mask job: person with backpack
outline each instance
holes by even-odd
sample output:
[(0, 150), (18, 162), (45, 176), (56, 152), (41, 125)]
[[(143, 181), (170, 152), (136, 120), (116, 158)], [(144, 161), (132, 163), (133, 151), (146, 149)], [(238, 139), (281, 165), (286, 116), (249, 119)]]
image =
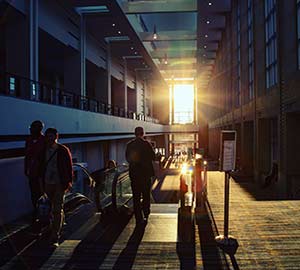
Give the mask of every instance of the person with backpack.
[[(135, 127), (135, 139), (131, 140), (127, 145), (126, 150), (126, 159), (129, 164), (129, 174), (131, 182), (131, 186), (133, 194), (133, 200), (134, 212), (137, 225), (141, 225), (146, 223), (150, 212), (150, 203), (151, 181), (151, 177), (154, 176), (154, 169), (152, 163), (155, 159), (155, 153), (153, 149), (151, 144), (143, 138), (144, 134), (144, 131), (142, 127)], [(142, 196), (142, 202), (140, 201)]]
[(52, 231), (50, 239), (51, 243), (57, 246), (59, 239), (64, 218), (63, 206), (64, 200), (64, 195), (69, 189), (72, 185), (73, 174), (72, 163), (72, 157), (69, 149), (65, 146), (57, 142), (58, 138), (58, 131), (54, 128), (48, 128), (45, 133), (46, 141), (46, 147), (44, 156), (43, 169), (43, 175), (44, 191), (50, 200), (52, 205), (52, 212), (53, 218), (52, 227)]
[(32, 224), (34, 224), (36, 220), (37, 212), (37, 202), (42, 194), (40, 177), (39, 176), (39, 171), (41, 166), (41, 162), (45, 148), (45, 137), (42, 132), (44, 125), (40, 120), (36, 120), (31, 123), (30, 128), (30, 135), (27, 139), (25, 143), (24, 173), (27, 177), (29, 181), (29, 185), (31, 194), (31, 199), (33, 207)]

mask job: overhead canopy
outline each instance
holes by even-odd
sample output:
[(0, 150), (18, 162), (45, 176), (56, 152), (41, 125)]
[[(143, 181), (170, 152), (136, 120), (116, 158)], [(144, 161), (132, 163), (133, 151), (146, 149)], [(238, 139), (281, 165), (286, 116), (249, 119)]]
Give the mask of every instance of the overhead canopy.
[(176, 76), (184, 78), (190, 77), (200, 80), (201, 87), (205, 87), (209, 82), (222, 35), (226, 23), (225, 15), (231, 8), (231, 0), (206, 0), (200, 1), (192, 0), (73, 0), (67, 0), (80, 13), (85, 14), (87, 21), (87, 27), (99, 41), (104, 39), (111, 44), (112, 55), (128, 59), (128, 66), (137, 70), (143, 70), (162, 78), (168, 79)]

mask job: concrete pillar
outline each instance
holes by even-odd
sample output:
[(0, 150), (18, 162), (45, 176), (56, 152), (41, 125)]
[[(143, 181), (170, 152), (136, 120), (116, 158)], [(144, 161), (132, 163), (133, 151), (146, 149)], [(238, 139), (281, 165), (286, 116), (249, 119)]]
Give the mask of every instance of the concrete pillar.
[(111, 104), (111, 72), (111, 46), (109, 42), (107, 44), (106, 66), (107, 72), (107, 103), (110, 104)]
[(242, 162), (242, 166), (244, 170), (244, 172), (248, 175), (253, 175), (253, 168), (254, 156), (253, 152), (254, 146), (253, 148), (254, 142), (254, 126), (253, 121), (248, 121), (250, 122), (244, 122), (243, 142)]
[(84, 14), (81, 15), (80, 26), (80, 92), (81, 96), (86, 96), (86, 18)]
[(139, 99), (138, 84), (138, 75), (136, 70), (135, 72), (135, 84), (136, 100), (136, 107), (135, 109), (137, 115), (139, 111)]
[(164, 136), (165, 144), (164, 142), (165, 146), (164, 144), (165, 148), (165, 156), (168, 157), (170, 153), (169, 152), (169, 135), (165, 134)]
[(260, 185), (263, 181), (262, 177), (263, 173), (265, 175), (269, 173), (271, 166), (271, 159), (270, 132), (270, 120), (268, 119), (259, 119), (258, 122), (258, 137), (257, 154), (258, 164), (257, 162)]
[(125, 115), (127, 115), (128, 109), (128, 100), (127, 85), (127, 61), (125, 57), (124, 60), (124, 105)]
[[(29, 17), (29, 32), (30, 60), (30, 79), (34, 81), (38, 81), (39, 79), (39, 61), (38, 57), (39, 53), (39, 48), (38, 43), (39, 39), (38, 34), (39, 30), (38, 15), (38, 0), (30, 0)], [(31, 99), (37, 99), (38, 95), (38, 89), (36, 84), (31, 84), (31, 88), (30, 95)]]
[(174, 124), (175, 117), (174, 112), (174, 81), (172, 78), (171, 87), (171, 98), (172, 96), (171, 105), (171, 124)]
[(194, 84), (194, 124), (198, 124), (198, 87), (197, 89), (196, 84)]

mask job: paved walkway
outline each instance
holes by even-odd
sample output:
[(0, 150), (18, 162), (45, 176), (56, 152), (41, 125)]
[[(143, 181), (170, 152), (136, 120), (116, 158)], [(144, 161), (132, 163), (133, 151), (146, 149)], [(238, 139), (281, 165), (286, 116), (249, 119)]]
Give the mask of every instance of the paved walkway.
[[(269, 201), (263, 199), (264, 190), (255, 189), (253, 184), (249, 183), (238, 183), (231, 179), (230, 184), (230, 218), (229, 233), (237, 239), (240, 245), (235, 256), (236, 262), (241, 270), (249, 269), (254, 270), (285, 269), (287, 270), (300, 269), (300, 201)], [(223, 234), (224, 184), (224, 174), (217, 172), (209, 172), (208, 177), (208, 198), (219, 233)]]
[[(218, 233), (223, 233), (223, 216), (224, 174), (217, 172), (208, 172), (208, 199), (213, 215), (203, 216), (195, 226), (194, 230), (187, 226), (186, 233), (194, 236), (195, 242), (189, 243), (178, 242), (178, 222), (178, 204), (152, 204), (152, 210), (147, 227), (135, 228), (135, 220), (129, 216), (118, 217), (118, 222), (108, 223), (99, 222), (99, 215), (86, 215), (76, 221), (77, 215), (67, 220), (69, 232), (60, 246), (55, 249), (51, 248), (42, 241), (37, 241), (16, 256), (12, 256), (5, 251), (0, 249), (1, 269), (127, 269), (148, 270), (157, 269), (218, 270), (239, 269), (243, 270), (274, 269), (300, 269), (300, 201), (271, 201), (264, 199), (264, 191), (254, 188), (254, 184), (246, 183), (237, 183), (231, 179), (230, 202), (230, 233), (236, 237), (240, 245), (234, 258), (230, 258), (217, 247), (214, 238)], [(176, 184), (176, 176), (168, 178), (162, 189), (171, 190)], [(88, 213), (87, 209), (83, 208), (83, 213)], [(74, 226), (80, 222), (80, 226)], [(7, 259), (3, 257), (6, 253)]]

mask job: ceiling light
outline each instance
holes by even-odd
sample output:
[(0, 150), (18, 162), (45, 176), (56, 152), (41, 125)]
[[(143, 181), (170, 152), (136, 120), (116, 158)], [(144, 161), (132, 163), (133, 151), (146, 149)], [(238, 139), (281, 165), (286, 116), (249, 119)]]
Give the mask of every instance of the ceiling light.
[(209, 2), (208, 5), (211, 6), (212, 4), (212, 2)]
[(137, 52), (135, 50), (134, 54), (137, 55)]
[(205, 22), (208, 24), (210, 24), (210, 21), (208, 20)]
[(131, 47), (131, 50), (135, 49), (133, 48), (135, 47)]
[(153, 39), (156, 40), (158, 38), (157, 34), (156, 25), (154, 25), (153, 35)]
[(206, 33), (205, 38), (208, 38), (208, 35)]
[(112, 26), (115, 27), (115, 23), (113, 23)]
[(208, 48), (206, 47), (208, 46), (204, 45), (204, 49)]
[(118, 31), (118, 34), (121, 34), (121, 31)]

